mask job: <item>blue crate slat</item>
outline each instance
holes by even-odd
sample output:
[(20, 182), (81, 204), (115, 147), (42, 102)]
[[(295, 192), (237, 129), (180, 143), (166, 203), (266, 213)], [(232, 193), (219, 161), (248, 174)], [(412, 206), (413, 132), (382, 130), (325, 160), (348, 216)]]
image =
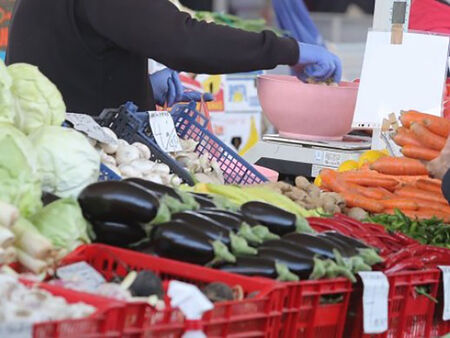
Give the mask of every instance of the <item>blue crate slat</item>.
[(113, 171), (103, 164), (101, 164), (100, 171), (99, 181), (117, 181), (121, 180), (121, 177)]

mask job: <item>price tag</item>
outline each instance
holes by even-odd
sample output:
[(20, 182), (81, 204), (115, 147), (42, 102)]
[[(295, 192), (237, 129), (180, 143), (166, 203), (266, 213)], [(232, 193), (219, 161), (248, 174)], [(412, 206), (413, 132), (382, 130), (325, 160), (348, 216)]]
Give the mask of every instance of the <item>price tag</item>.
[(8, 323), (0, 324), (0, 337), (17, 338), (32, 338), (33, 336), (33, 324), (24, 322), (18, 322), (16, 323)]
[(74, 128), (78, 131), (83, 132), (91, 138), (103, 143), (107, 144), (111, 144), (117, 142), (113, 138), (103, 131), (102, 127), (89, 115), (72, 113), (66, 113), (66, 120), (72, 123)]
[(93, 291), (97, 289), (100, 285), (106, 282), (102, 275), (96, 270), (91, 266), (85, 262), (79, 262), (77, 263), (71, 264), (57, 269), (56, 273), (59, 278), (66, 281), (76, 282), (80, 284), (88, 291)]
[(165, 111), (149, 111), (149, 120), (152, 132), (155, 139), (160, 148), (166, 152), (177, 152), (182, 150), (181, 144), (176, 131), (173, 119), (169, 112)]
[(387, 331), (388, 327), (388, 306), (389, 284), (387, 277), (381, 272), (359, 272), (363, 283), (363, 312), (364, 334), (378, 334)]
[(443, 273), (443, 286), (444, 296), (443, 315), (443, 320), (446, 321), (450, 320), (450, 266), (439, 266)]

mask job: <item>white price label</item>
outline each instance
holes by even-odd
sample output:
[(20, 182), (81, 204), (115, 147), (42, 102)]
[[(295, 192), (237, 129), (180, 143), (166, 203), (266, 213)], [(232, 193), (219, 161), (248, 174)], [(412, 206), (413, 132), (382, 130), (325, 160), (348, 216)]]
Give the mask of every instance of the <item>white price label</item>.
[(72, 123), (74, 128), (78, 131), (83, 132), (91, 138), (103, 143), (107, 144), (111, 144), (117, 142), (112, 137), (105, 133), (100, 125), (90, 116), (83, 114), (70, 113), (66, 113), (66, 120)]
[(363, 318), (364, 334), (378, 334), (387, 331), (388, 327), (388, 306), (389, 284), (387, 277), (381, 272), (359, 272), (363, 283)]
[(88, 291), (93, 291), (97, 289), (100, 285), (106, 282), (106, 281), (100, 273), (91, 266), (85, 262), (80, 262), (72, 264), (57, 269), (56, 273), (59, 278), (66, 281), (78, 282)]
[(324, 152), (324, 159), (323, 164), (327, 166), (336, 167), (337, 167), (343, 162), (343, 158), (342, 154), (333, 152)]
[(159, 147), (166, 152), (174, 152), (181, 151), (182, 149), (175, 127), (173, 119), (169, 112), (165, 111), (149, 111), (149, 120), (152, 132), (155, 139)]
[(17, 338), (32, 338), (33, 336), (33, 324), (29, 323), (22, 322), (19, 322), (15, 323), (8, 323), (0, 324), (0, 337)]
[(443, 273), (443, 290), (444, 295), (443, 314), (443, 320), (446, 321), (450, 320), (450, 266), (439, 266)]

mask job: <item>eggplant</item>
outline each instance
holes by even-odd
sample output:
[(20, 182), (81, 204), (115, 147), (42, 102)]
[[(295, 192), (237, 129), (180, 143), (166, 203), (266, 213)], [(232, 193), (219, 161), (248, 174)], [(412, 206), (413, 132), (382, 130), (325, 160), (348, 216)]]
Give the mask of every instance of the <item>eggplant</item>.
[(207, 197), (204, 197), (208, 195), (198, 194), (190, 194), (195, 200), (199, 205), (201, 209), (208, 208), (215, 208), (216, 206), (212, 199), (211, 199)]
[(243, 222), (238, 218), (222, 212), (205, 210), (199, 210), (198, 213), (205, 216), (210, 218), (218, 222), (233, 231), (239, 231), (240, 228)]
[(232, 264), (225, 264), (218, 267), (219, 270), (242, 275), (247, 276), (257, 276), (275, 279), (278, 275), (275, 267), (274, 261), (255, 256), (249, 256), (247, 257), (236, 257), (236, 263)]
[(230, 230), (222, 225), (211, 220), (207, 217), (202, 216), (196, 212), (188, 211), (177, 213), (172, 215), (172, 220), (179, 220), (185, 222), (187, 225), (195, 230), (199, 230), (200, 231), (213, 241), (218, 240), (222, 242), (226, 245), (230, 245)]
[(157, 214), (160, 205), (157, 197), (153, 194), (129, 183), (118, 181), (109, 181), (107, 182), (98, 182), (90, 185), (83, 190), (78, 197), (78, 201), (83, 212), (84, 217), (91, 222), (98, 222), (107, 221), (123, 223), (129, 222), (148, 223), (152, 221)]
[(333, 259), (335, 256), (332, 249), (343, 250), (340, 246), (322, 237), (319, 237), (315, 235), (300, 233), (290, 233), (282, 237), (283, 240), (290, 242), (308, 249), (316, 254), (324, 257)]
[(338, 232), (334, 231), (327, 231), (322, 233), (325, 234), (329, 237), (339, 239), (347, 243), (351, 246), (358, 249), (368, 249), (372, 248), (361, 241), (351, 237), (346, 236)]
[(171, 215), (172, 220), (180, 220), (197, 227), (201, 230), (204, 227), (216, 226), (215, 227), (229, 232), (230, 228), (217, 221), (199, 213), (194, 211), (186, 211), (177, 213)]
[(227, 272), (251, 277), (255, 276), (276, 279), (283, 281), (297, 281), (298, 277), (290, 272), (284, 264), (276, 263), (272, 260), (260, 257), (254, 256), (248, 256), (246, 257), (237, 257), (235, 264), (224, 264), (217, 267), (219, 270)]
[(41, 200), (43, 204), (43, 206), (47, 206), (47, 205), (60, 199), (61, 198), (51, 193), (46, 192), (42, 192)]
[(204, 211), (216, 212), (226, 214), (234, 217), (239, 219), (242, 223), (245, 222), (252, 226), (256, 226), (260, 224), (256, 221), (249, 220), (245, 220), (243, 214), (239, 212), (235, 211), (225, 210), (227, 209), (211, 208), (205, 208), (201, 210)]
[(270, 240), (265, 242), (257, 249), (270, 248), (279, 249), (285, 252), (306, 258), (313, 258), (315, 254), (315, 253), (308, 249), (300, 246), (288, 241), (282, 240)]
[(258, 250), (258, 256), (263, 258), (272, 260), (279, 263), (285, 264), (288, 268), (291, 271), (295, 274), (301, 279), (308, 279), (312, 272), (314, 268), (314, 261), (312, 257), (308, 258), (301, 258), (294, 254), (286, 253), (285, 251), (274, 248), (264, 248)]
[(343, 256), (348, 257), (358, 255), (358, 249), (354, 247), (341, 239), (333, 236), (330, 236), (329, 233), (322, 233), (318, 234), (318, 237), (324, 238), (339, 246), (342, 249), (338, 249)]
[(123, 223), (104, 221), (105, 222), (95, 221), (97, 222), (92, 222), (93, 230), (96, 236), (96, 242), (124, 248), (128, 247), (133, 244), (137, 243), (147, 238), (147, 235), (143, 228), (137, 223), (133, 223), (129, 221), (128, 223)]
[(261, 202), (249, 202), (241, 205), (241, 211), (244, 217), (244, 220), (248, 222), (256, 222), (267, 227), (271, 232), (281, 236), (296, 231), (297, 216), (284, 210), (269, 204)]
[(159, 197), (163, 197), (161, 196), (167, 195), (178, 200), (182, 203), (182, 199), (174, 189), (168, 186), (163, 185), (150, 181), (138, 178), (128, 178), (124, 180), (124, 181), (141, 187), (152, 192), (158, 196)]
[(212, 242), (210, 238), (199, 230), (190, 226), (186, 223), (180, 220), (161, 224), (154, 227), (151, 233), (151, 244), (156, 254), (163, 257), (201, 265), (212, 264), (218, 261), (235, 262), (235, 257), (230, 253), (225, 245), (218, 241)]

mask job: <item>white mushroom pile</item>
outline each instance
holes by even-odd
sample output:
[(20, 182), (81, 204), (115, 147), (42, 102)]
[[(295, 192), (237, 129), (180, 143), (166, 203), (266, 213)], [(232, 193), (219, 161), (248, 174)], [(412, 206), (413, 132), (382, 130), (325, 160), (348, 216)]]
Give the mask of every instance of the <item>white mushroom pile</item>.
[(14, 323), (27, 323), (31, 324), (57, 320), (78, 319), (89, 316), (95, 312), (96, 308), (90, 305), (81, 302), (70, 304), (62, 297), (56, 296), (47, 291), (34, 287), (29, 288), (20, 283), (17, 277), (5, 274), (0, 274), (0, 325)]
[(191, 139), (187, 140), (180, 140), (181, 145), (183, 150), (179, 152), (171, 154), (177, 161), (191, 173), (198, 182), (204, 183), (225, 184), (223, 173), (218, 163), (214, 157), (210, 159), (211, 155), (206, 152), (200, 155), (195, 151), (199, 143)]
[(124, 140), (118, 138), (114, 132), (110, 128), (103, 127), (103, 129), (110, 137), (114, 139), (114, 142), (109, 144), (97, 143), (92, 140), (91, 141), (100, 153), (102, 163), (115, 172), (120, 176), (124, 178), (140, 178), (157, 183), (162, 184), (176, 186), (180, 185), (183, 181), (176, 175), (170, 173), (170, 169), (168, 165), (150, 160), (151, 156), (151, 150), (144, 144), (137, 142), (130, 144)]
[[(91, 144), (94, 145), (101, 155), (101, 162), (120, 176), (124, 178), (140, 178), (157, 183), (167, 185), (178, 186), (182, 183), (182, 179), (176, 175), (170, 173), (170, 169), (168, 165), (150, 160), (151, 156), (151, 150), (144, 144), (137, 142), (130, 144), (124, 140), (118, 138), (116, 134), (109, 128), (103, 127), (104, 132), (114, 139), (114, 143), (106, 144), (90, 139)], [(200, 155), (195, 151), (198, 144), (199, 143), (191, 139), (186, 140), (180, 140), (183, 151), (169, 154), (178, 162), (199, 182), (206, 183), (225, 184), (223, 174), (217, 161), (207, 153)]]

